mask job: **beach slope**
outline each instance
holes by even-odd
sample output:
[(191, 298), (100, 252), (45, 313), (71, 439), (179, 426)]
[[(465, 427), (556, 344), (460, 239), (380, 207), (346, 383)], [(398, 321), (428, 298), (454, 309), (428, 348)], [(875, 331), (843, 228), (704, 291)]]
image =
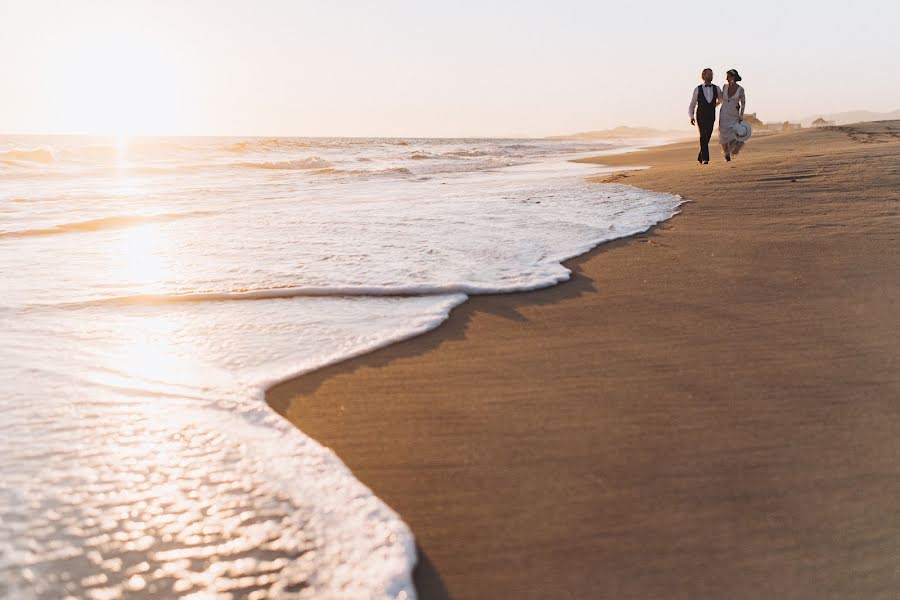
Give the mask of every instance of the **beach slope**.
[(303, 431), (331, 449), (411, 526), (424, 557), (416, 576), (422, 598), (893, 598), (900, 587), (900, 244), (900, 122), (883, 122), (754, 138), (735, 162), (697, 166), (694, 144), (680, 144), (595, 161), (606, 165), (654, 167), (597, 178), (683, 195), (689, 201), (682, 214), (642, 235), (605, 245), (568, 263), (573, 280), (556, 287), (526, 294), (475, 297), (454, 311), (446, 325), (425, 335), (276, 386), (267, 393), (268, 402)]

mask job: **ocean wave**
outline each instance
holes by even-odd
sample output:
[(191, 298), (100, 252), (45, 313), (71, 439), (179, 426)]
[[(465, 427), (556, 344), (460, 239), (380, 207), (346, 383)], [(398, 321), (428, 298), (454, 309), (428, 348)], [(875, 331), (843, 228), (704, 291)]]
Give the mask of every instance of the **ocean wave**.
[(147, 139), (131, 139), (120, 142), (115, 141), (90, 143), (73, 146), (66, 146), (60, 150), (60, 160), (78, 162), (89, 161), (103, 163), (119, 163), (125, 160), (139, 160), (159, 158), (170, 158), (177, 153), (191, 152), (196, 149), (184, 143), (174, 141)]
[(343, 175), (369, 177), (407, 175), (412, 175), (413, 173), (410, 169), (403, 167), (399, 167), (379, 169), (343, 169), (330, 167), (317, 170), (310, 172), (314, 175)]
[(269, 151), (274, 150), (291, 149), (308, 148), (314, 146), (311, 142), (306, 140), (279, 138), (260, 138), (235, 142), (228, 145), (224, 148), (225, 151), (233, 153), (245, 153)]
[(237, 164), (238, 166), (248, 168), (278, 170), (318, 170), (333, 167), (333, 163), (316, 156), (312, 156), (302, 159), (283, 161), (245, 162)]
[(169, 213), (150, 215), (125, 215), (61, 224), (49, 228), (5, 231), (0, 231), (0, 238), (27, 237), (51, 235), (78, 232), (88, 232), (109, 229), (122, 228), (152, 223), (158, 223), (199, 216), (206, 216), (216, 213), (209, 211), (194, 211), (183, 213)]
[(446, 152), (443, 156), (452, 157), (480, 157), (489, 156), (492, 154), (484, 150), (474, 149), (467, 150), (463, 150)]
[(123, 145), (97, 143), (99, 144), (87, 144), (72, 148), (68, 148), (63, 151), (66, 158), (75, 161), (82, 161), (86, 160), (106, 163), (107, 162), (115, 162), (129, 150), (133, 152), (137, 150), (136, 145), (133, 144), (129, 146)]
[(359, 297), (382, 298), (406, 298), (457, 295), (477, 295), (524, 292), (554, 286), (568, 279), (570, 273), (567, 269), (564, 274), (543, 278), (537, 281), (507, 285), (489, 285), (465, 283), (433, 284), (416, 284), (393, 286), (319, 286), (270, 288), (226, 291), (214, 291), (179, 294), (143, 294), (108, 298), (79, 302), (65, 303), (69, 307), (80, 307), (104, 305), (155, 305), (206, 302), (245, 301), (298, 298), (338, 298)]
[(439, 159), (442, 157), (428, 152), (422, 151), (415, 151), (407, 156), (408, 159), (413, 160), (432, 160)]
[(0, 151), (0, 161), (10, 164), (21, 161), (43, 163), (50, 163), (56, 160), (54, 154), (49, 149), (43, 148), (35, 148), (33, 149), (15, 149), (4, 151)]

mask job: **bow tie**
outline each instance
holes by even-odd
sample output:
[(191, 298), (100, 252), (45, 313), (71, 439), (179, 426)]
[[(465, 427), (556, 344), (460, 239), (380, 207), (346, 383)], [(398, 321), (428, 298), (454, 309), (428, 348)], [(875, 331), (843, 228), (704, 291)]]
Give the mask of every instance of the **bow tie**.
[(712, 87), (712, 84), (704, 84), (704, 87)]

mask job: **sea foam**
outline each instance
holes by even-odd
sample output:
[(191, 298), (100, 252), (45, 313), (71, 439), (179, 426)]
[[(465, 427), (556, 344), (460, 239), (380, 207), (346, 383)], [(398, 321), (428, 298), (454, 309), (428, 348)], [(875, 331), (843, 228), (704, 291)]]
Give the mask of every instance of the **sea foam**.
[[(433, 329), (471, 294), (525, 291), (562, 283), (571, 275), (562, 262), (605, 241), (641, 232), (676, 213), (681, 198), (619, 185), (591, 185), (582, 180), (596, 168), (565, 162), (572, 153), (608, 149), (608, 145), (511, 140), (159, 140), (130, 151), (79, 153), (89, 142), (65, 140), (47, 146), (57, 158), (35, 179), (33, 166), (3, 173), (4, 197), (29, 200), (3, 203), (6, 235), (0, 236), (0, 265), (5, 275), (0, 308), (3, 433), (0, 437), (0, 577), (12, 596), (101, 594), (111, 597), (267, 592), (271, 595), (325, 598), (413, 598), (414, 537), (399, 517), (358, 481), (335, 455), (291, 426), (264, 403), (262, 393), (271, 384)], [(296, 164), (299, 168), (248, 168), (235, 164), (235, 153), (247, 164)], [(322, 169), (299, 169), (313, 159), (333, 165)], [(12, 139), (6, 151), (32, 142)]]

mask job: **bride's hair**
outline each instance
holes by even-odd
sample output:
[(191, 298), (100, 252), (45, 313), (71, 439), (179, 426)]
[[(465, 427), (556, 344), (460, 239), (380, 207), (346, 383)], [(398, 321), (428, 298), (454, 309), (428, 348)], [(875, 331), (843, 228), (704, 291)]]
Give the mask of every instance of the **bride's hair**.
[(742, 79), (737, 70), (735, 69), (731, 69), (727, 71), (727, 75), (728, 74), (732, 76), (736, 82), (740, 82)]

